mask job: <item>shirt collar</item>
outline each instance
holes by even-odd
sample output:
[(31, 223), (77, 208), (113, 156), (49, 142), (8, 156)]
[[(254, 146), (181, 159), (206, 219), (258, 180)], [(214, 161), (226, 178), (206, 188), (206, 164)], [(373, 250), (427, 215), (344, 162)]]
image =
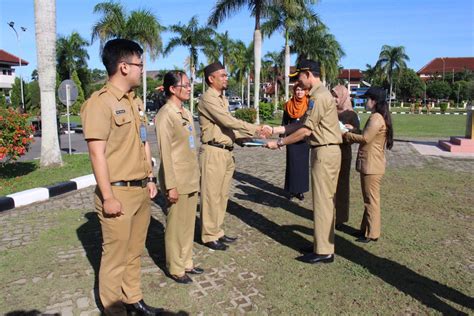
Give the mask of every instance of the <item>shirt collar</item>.
[(208, 90), (212, 96), (222, 97), (223, 96), (222, 93), (223, 92), (219, 93), (215, 88), (211, 87)]
[(106, 86), (108, 91), (113, 95), (120, 101), (123, 98), (128, 96), (132, 99), (134, 99), (135, 95), (134, 91), (130, 91), (129, 93), (125, 93), (115, 86), (110, 82), (107, 82)]
[(317, 82), (319, 83), (315, 84), (309, 92), (309, 95), (311, 95), (322, 86), (322, 82)]

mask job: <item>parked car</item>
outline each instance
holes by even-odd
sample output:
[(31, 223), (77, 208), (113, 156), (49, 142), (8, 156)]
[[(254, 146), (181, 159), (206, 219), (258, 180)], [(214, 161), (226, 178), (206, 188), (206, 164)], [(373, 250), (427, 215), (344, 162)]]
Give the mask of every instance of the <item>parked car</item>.
[(242, 103), (239, 101), (229, 101), (229, 111), (231, 111), (231, 112), (236, 110), (242, 108)]

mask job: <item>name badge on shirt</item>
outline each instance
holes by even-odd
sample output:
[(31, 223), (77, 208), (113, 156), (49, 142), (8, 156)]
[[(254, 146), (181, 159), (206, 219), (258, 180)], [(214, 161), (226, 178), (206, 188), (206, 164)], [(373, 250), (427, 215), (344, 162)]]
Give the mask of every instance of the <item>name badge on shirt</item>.
[(193, 130), (191, 124), (190, 126), (189, 124), (188, 129), (190, 133), (189, 138), (189, 145), (191, 149), (194, 149), (195, 148), (195, 144), (194, 137), (192, 133)]
[(145, 125), (142, 123), (140, 126), (140, 138), (142, 142), (146, 142), (147, 140), (147, 131)]

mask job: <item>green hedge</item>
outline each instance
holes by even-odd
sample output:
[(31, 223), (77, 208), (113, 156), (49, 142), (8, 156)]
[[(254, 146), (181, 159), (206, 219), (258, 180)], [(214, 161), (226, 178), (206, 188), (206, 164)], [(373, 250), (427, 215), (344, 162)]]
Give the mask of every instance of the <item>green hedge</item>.
[(235, 111), (235, 117), (241, 120), (251, 123), (255, 123), (256, 119), (256, 110), (253, 108), (243, 108)]

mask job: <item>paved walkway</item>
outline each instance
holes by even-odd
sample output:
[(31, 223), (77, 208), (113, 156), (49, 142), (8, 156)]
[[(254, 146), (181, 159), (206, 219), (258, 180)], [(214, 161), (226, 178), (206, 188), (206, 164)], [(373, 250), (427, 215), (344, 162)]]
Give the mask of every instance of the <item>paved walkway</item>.
[[(278, 229), (259, 215), (266, 208), (286, 202), (280, 202), (282, 193), (281, 187), (284, 181), (284, 171), (285, 151), (271, 151), (259, 148), (236, 148), (235, 153), (237, 168), (232, 185), (229, 213), (226, 219), (227, 233), (239, 236), (239, 241), (226, 252), (217, 253), (198, 244), (195, 247), (195, 262), (208, 268), (207, 273), (193, 278), (195, 282), (190, 287), (182, 287), (171, 281), (163, 274), (163, 229), (166, 222), (161, 206), (163, 202), (158, 199), (152, 208), (152, 218), (147, 241), (147, 250), (143, 260), (143, 279), (146, 287), (158, 292), (156, 300), (162, 301), (161, 295), (167, 295), (167, 289), (181, 291), (183, 299), (169, 304), (183, 310), (191, 309), (195, 301), (211, 296), (215, 304), (212, 314), (238, 314), (252, 311), (257, 314), (272, 314), (271, 309), (260, 310), (258, 303), (267, 293), (258, 285), (264, 276), (252, 270), (252, 265), (245, 264), (245, 256), (263, 247), (281, 247), (276, 236)], [(48, 304), (40, 307), (41, 311), (47, 313), (60, 313), (64, 315), (94, 315), (99, 313), (96, 303), (97, 297), (91, 282), (86, 282), (76, 288), (77, 280), (92, 280), (98, 266), (100, 237), (97, 220), (93, 212), (92, 187), (54, 198), (48, 201), (0, 213), (0, 252), (9, 249), (20, 249), (37, 240), (42, 232), (58, 227), (63, 210), (76, 210), (82, 215), (76, 220), (83, 223), (76, 232), (80, 243), (53, 249), (54, 257), (49, 268), (45, 268), (32, 277), (24, 278), (19, 273), (16, 280), (0, 285), (0, 296), (10, 297), (22, 292), (29, 293), (30, 300), (17, 304), (26, 309), (35, 306), (34, 293), (27, 290), (39, 286), (45, 291), (51, 291)], [(465, 160), (421, 155), (408, 142), (397, 142), (392, 150), (387, 155), (389, 168), (420, 168), (426, 166), (448, 170), (453, 172), (474, 173), (474, 159)], [(64, 281), (71, 282), (71, 287), (58, 293), (51, 286)], [(307, 199), (295, 207), (310, 210), (310, 201)], [(266, 226), (266, 231), (258, 230), (251, 221), (259, 222)], [(0, 306), (0, 313), (11, 311), (10, 306)], [(230, 295), (221, 296), (220, 291), (225, 287)], [(274, 311), (279, 314), (285, 311)]]

